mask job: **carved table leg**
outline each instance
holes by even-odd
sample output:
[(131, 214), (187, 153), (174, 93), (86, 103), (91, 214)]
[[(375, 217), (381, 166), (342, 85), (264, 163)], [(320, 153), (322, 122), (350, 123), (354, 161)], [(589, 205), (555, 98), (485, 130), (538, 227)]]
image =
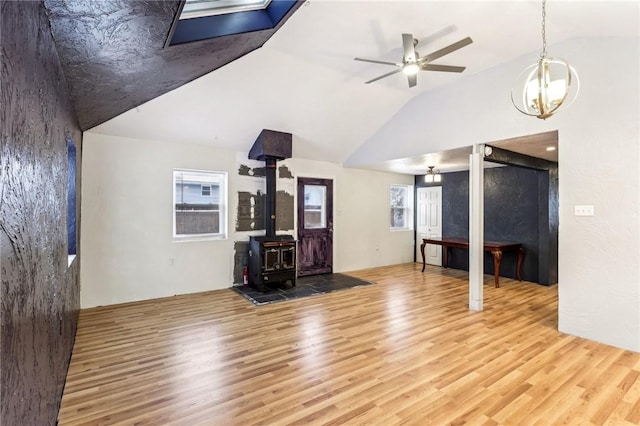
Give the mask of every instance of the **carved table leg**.
[(425, 245), (424, 239), (421, 245), (420, 244), (420, 248), (422, 259), (422, 271), (420, 272), (424, 272), (426, 263), (425, 260), (425, 255), (424, 251), (425, 247), (426, 243)]
[(517, 267), (517, 277), (519, 281), (522, 281), (521, 274), (521, 267), (524, 255), (524, 251), (522, 247), (520, 247), (518, 252)]
[(502, 250), (496, 249), (491, 252), (493, 254), (494, 260), (494, 277), (495, 287), (499, 289), (499, 272), (502, 254)]

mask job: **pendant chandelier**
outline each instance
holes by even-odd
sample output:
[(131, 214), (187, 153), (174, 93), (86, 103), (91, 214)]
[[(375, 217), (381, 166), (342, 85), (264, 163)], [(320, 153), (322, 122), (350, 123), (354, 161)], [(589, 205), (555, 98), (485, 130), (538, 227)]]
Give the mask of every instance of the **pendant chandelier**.
[(548, 58), (546, 47), (546, 0), (542, 0), (542, 50), (538, 62), (527, 67), (519, 76), (515, 87), (511, 92), (511, 99), (513, 104), (521, 113), (542, 119), (546, 119), (558, 111), (561, 106), (565, 105), (565, 109), (575, 100), (579, 87), (579, 80), (576, 72), (565, 60), (558, 58)]
[(424, 180), (427, 183), (441, 182), (441, 175), (438, 169), (434, 170), (434, 166), (429, 166), (428, 169), (429, 169), (426, 174)]

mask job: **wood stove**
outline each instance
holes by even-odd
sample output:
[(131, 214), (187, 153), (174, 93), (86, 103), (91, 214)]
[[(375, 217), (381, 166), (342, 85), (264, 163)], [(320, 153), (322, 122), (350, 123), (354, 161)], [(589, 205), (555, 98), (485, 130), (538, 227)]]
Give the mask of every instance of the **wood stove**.
[(289, 287), (295, 286), (297, 272), (296, 241), (292, 235), (276, 235), (276, 177), (277, 161), (291, 157), (292, 149), (292, 134), (279, 132), (264, 129), (260, 134), (249, 153), (249, 158), (258, 160), (265, 161), (266, 193), (265, 202), (265, 236), (250, 236), (248, 269), (249, 285), (260, 291), (266, 291), (270, 285), (283, 285)]
[(263, 291), (267, 290), (269, 285), (284, 285), (289, 287), (295, 286), (296, 272), (296, 242), (291, 235), (268, 236), (250, 237), (249, 254), (249, 264), (248, 268), (249, 278), (249, 284), (258, 290)]

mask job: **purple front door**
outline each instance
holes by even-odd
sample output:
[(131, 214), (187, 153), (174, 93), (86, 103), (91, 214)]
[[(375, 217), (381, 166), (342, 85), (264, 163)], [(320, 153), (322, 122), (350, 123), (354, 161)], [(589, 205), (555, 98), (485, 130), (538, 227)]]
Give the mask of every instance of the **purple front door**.
[(333, 181), (328, 179), (306, 178), (298, 178), (298, 276), (312, 275), (332, 272), (332, 241), (333, 225), (332, 210), (333, 204), (332, 195)]

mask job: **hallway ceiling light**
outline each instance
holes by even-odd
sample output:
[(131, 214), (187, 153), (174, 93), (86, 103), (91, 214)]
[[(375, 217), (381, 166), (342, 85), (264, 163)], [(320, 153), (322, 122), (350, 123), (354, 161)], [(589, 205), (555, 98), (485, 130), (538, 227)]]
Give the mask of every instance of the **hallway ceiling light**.
[(567, 108), (575, 99), (580, 86), (576, 71), (564, 59), (547, 57), (546, 42), (546, 30), (545, 26), (546, 16), (546, 0), (542, 0), (542, 36), (543, 46), (538, 62), (527, 67), (519, 76), (515, 87), (511, 92), (511, 99), (513, 104), (521, 113), (543, 119), (551, 116), (564, 104)]
[(428, 169), (429, 169), (426, 174), (424, 179), (426, 183), (442, 182), (441, 181), (442, 178), (440, 172), (438, 169), (434, 170), (434, 166), (429, 166)]

